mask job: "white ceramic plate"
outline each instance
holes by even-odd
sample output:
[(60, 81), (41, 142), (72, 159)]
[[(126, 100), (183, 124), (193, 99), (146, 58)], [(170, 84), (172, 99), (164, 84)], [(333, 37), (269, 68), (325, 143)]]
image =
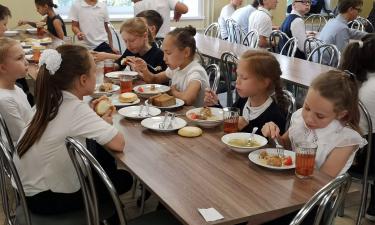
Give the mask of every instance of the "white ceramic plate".
[[(155, 95), (160, 93), (164, 93), (170, 90), (170, 87), (165, 85), (155, 84), (145, 84), (143, 85), (139, 85), (133, 88), (136, 94), (144, 98), (148, 98)], [(155, 86), (155, 90), (151, 90), (151, 86)]]
[(157, 108), (153, 107), (149, 107), (149, 115), (147, 115), (146, 111), (146, 107), (143, 107), (142, 110), (141, 114), (139, 114), (140, 110), (140, 106), (130, 106), (121, 109), (117, 112), (121, 115), (122, 115), (127, 118), (136, 119), (142, 119), (159, 115), (161, 112), (161, 110)]
[(9, 31), (5, 31), (4, 34), (5, 37), (13, 37), (19, 34), (19, 32), (14, 30), (7, 30)]
[(220, 108), (209, 107), (213, 115), (213, 118), (208, 118), (207, 120), (195, 119), (191, 118), (191, 115), (194, 114), (200, 114), (200, 112), (202, 108), (195, 108), (190, 110), (186, 112), (186, 117), (190, 120), (192, 121), (199, 126), (205, 128), (211, 128), (215, 127), (219, 125), (223, 122), (223, 110)]
[(93, 98), (98, 98), (104, 95), (109, 96), (118, 91), (121, 88), (117, 85), (112, 84), (112, 90), (107, 92), (99, 91), (99, 88), (100, 84), (97, 84), (94, 92), (92, 95)]
[(113, 95), (109, 97), (112, 102), (112, 104), (118, 107), (121, 107), (134, 105), (139, 103), (140, 101), (140, 100), (138, 97), (135, 101), (128, 103), (124, 103), (119, 101), (118, 97), (120, 96), (116, 94), (117, 95)]
[(115, 72), (110, 72), (105, 74), (105, 76), (111, 79), (119, 79), (120, 74), (121, 75), (125, 75), (135, 77), (139, 74), (138, 73), (134, 71), (113, 71)]
[(287, 158), (287, 156), (291, 156), (293, 163), (292, 165), (288, 166), (277, 167), (273, 166), (267, 165), (265, 161), (259, 158), (259, 156), (260, 152), (265, 151), (267, 151), (268, 154), (272, 154), (276, 155), (277, 153), (277, 149), (275, 148), (268, 148), (264, 149), (260, 149), (252, 152), (248, 155), (249, 160), (254, 163), (260, 166), (261, 166), (272, 169), (278, 170), (282, 170), (291, 169), (295, 168), (295, 152), (287, 150), (284, 150), (284, 154)]
[(25, 30), (27, 31), (27, 32), (31, 34), (36, 34), (37, 32), (37, 28), (29, 28)]
[[(163, 107), (155, 106), (151, 104), (149, 104), (160, 109), (171, 109), (180, 107), (184, 105), (184, 101), (180, 99), (176, 98), (176, 104), (174, 105)], [(150, 100), (146, 100), (145, 103), (148, 104), (150, 103), (148, 101)]]
[(170, 128), (162, 129), (158, 126), (163, 122), (164, 118), (164, 116), (158, 116), (156, 117), (152, 117), (145, 119), (141, 121), (141, 125), (146, 128), (156, 131), (161, 132), (168, 132), (177, 130), (186, 126), (187, 124), (187, 122), (183, 119), (176, 117), (175, 118), (172, 122), (171, 125), (173, 126)]
[(268, 143), (267, 139), (262, 136), (255, 134), (254, 133), (254, 137), (255, 141), (259, 143), (259, 146), (255, 147), (242, 147), (230, 144), (229, 141), (233, 139), (245, 139), (245, 140), (249, 139), (251, 135), (250, 133), (241, 132), (237, 132), (235, 133), (231, 133), (224, 135), (221, 139), (221, 140), (227, 147), (236, 152), (243, 153), (248, 153), (262, 147)]
[(23, 42), (21, 42), (21, 45), (22, 47), (28, 49), (26, 48), (30, 48), (33, 46), (29, 43)]

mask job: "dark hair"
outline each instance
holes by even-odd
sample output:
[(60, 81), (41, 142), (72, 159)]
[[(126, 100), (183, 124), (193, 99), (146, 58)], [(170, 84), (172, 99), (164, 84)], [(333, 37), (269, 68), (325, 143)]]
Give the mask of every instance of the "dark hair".
[(67, 90), (72, 87), (74, 81), (79, 78), (83, 74), (88, 74), (91, 66), (89, 52), (85, 47), (77, 45), (63, 45), (56, 48), (57, 51), (61, 54), (62, 60), (60, 67), (52, 76), (46, 68), (46, 65), (42, 65), (39, 70), (36, 81), (35, 91), (36, 101), (36, 111), (25, 133), (19, 142), (17, 148), (17, 152), (20, 158), (25, 154), (34, 143), (40, 139), (47, 127), (48, 123), (56, 117), (63, 100), (62, 90)]
[(339, 0), (337, 8), (339, 12), (340, 13), (344, 13), (348, 11), (350, 7), (351, 8), (354, 8), (360, 6), (364, 5), (363, 4), (363, 0)]
[(259, 0), (253, 0), (252, 6), (255, 8), (258, 8), (259, 4)]
[(142, 17), (146, 19), (148, 25), (151, 26), (155, 26), (156, 28), (156, 33), (158, 32), (161, 27), (163, 23), (163, 19), (162, 17), (157, 11), (153, 10), (144, 10), (136, 15), (136, 17)]
[(177, 28), (169, 32), (168, 35), (175, 37), (175, 45), (181, 50), (182, 50), (187, 47), (190, 48), (191, 52), (191, 57), (192, 59), (195, 55), (196, 51), (196, 44), (195, 39), (194, 37), (196, 33), (196, 29), (190, 25), (189, 26), (182, 28)]
[(335, 112), (338, 113), (345, 110), (348, 112), (346, 116), (340, 120), (345, 125), (347, 124), (353, 129), (360, 133), (361, 133), (359, 126), (360, 114), (358, 105), (359, 101), (357, 83), (355, 79), (353, 74), (337, 70), (331, 70), (321, 74), (313, 80), (310, 87), (319, 92), (320, 95), (328, 100), (333, 103)]
[(0, 20), (2, 20), (9, 16), (10, 17), (11, 17), (11, 13), (8, 7), (5, 6), (0, 4)]
[(259, 5), (263, 6), (264, 4), (263, 0), (253, 0), (258, 2), (258, 6)]
[(365, 35), (362, 39), (362, 43), (358, 42), (353, 42), (347, 45), (347, 46), (344, 50), (342, 55), (342, 59), (338, 68), (342, 70), (347, 70), (355, 74), (358, 81), (363, 82), (367, 80), (367, 72), (375, 72), (375, 59), (374, 55), (375, 49), (375, 33)]
[(241, 60), (245, 61), (249, 70), (253, 72), (257, 77), (259, 79), (264, 79), (268, 78), (271, 82), (270, 86), (268, 88), (269, 93), (272, 94), (274, 91), (275, 95), (276, 101), (283, 113), (287, 112), (288, 103), (286, 98), (283, 93), (282, 86), (281, 77), (282, 73), (279, 62), (277, 60), (274, 55), (267, 51), (263, 50), (249, 50), (241, 55)]
[(59, 7), (57, 5), (53, 3), (53, 0), (35, 0), (35, 4), (38, 5), (42, 6), (47, 5), (49, 6), (47, 7), (55, 8)]

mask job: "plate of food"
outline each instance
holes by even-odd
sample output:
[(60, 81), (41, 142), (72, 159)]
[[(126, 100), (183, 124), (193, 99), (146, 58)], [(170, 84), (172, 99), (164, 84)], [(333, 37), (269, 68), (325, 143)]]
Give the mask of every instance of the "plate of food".
[(48, 37), (39, 39), (31, 38), (27, 38), (23, 41), (25, 41), (25, 43), (29, 44), (38, 43), (42, 45), (47, 45), (52, 43), (52, 39), (51, 37)]
[(155, 116), (157, 117), (152, 117), (145, 119), (141, 121), (141, 125), (146, 128), (156, 131), (161, 132), (169, 132), (181, 129), (187, 125), (187, 122), (183, 119), (176, 117), (171, 121), (170, 120), (170, 118), (167, 118), (166, 124), (168, 124), (170, 123), (170, 126), (163, 128), (161, 128), (161, 124), (165, 121), (165, 117), (163, 116)]
[(101, 84), (97, 84), (94, 93), (92, 95), (93, 98), (97, 98), (104, 95), (108, 96), (112, 95), (112, 94), (120, 89), (120, 87), (111, 83), (103, 83)]
[(223, 111), (221, 108), (207, 107), (204, 107), (200, 108), (195, 108), (190, 110), (186, 112), (186, 117), (190, 120), (197, 124), (198, 126), (206, 128), (212, 128), (217, 126), (221, 124), (223, 120)]
[(284, 150), (284, 156), (282, 157), (278, 156), (276, 148), (268, 148), (264, 149), (261, 149), (251, 152), (248, 157), (250, 161), (260, 166), (261, 166), (272, 169), (280, 170), (291, 169), (295, 168), (295, 152), (287, 150)]
[(119, 80), (120, 76), (124, 75), (126, 76), (137, 77), (138, 75), (138, 73), (134, 71), (113, 71), (115, 72), (110, 72), (105, 74), (106, 77), (114, 80)]
[(163, 109), (171, 109), (180, 107), (184, 105), (184, 101), (180, 99), (174, 97), (167, 94), (159, 94), (149, 98), (149, 99), (144, 102), (147, 104), (149, 104), (158, 108)]
[(137, 95), (131, 92), (128, 92), (117, 95), (112, 95), (110, 98), (113, 104), (114, 105), (118, 107), (128, 106), (137, 104), (141, 101), (140, 100)]
[(250, 142), (249, 139), (250, 138), (252, 134), (250, 133), (241, 132), (237, 132), (235, 133), (231, 133), (224, 135), (221, 139), (222, 142), (233, 151), (241, 153), (248, 153), (253, 151), (262, 147), (268, 143), (267, 139), (262, 136), (255, 134)]
[(30, 43), (22, 42), (20, 43), (23, 48), (27, 49), (32, 47), (32, 44)]
[(142, 106), (131, 106), (123, 108), (118, 111), (119, 114), (127, 118), (134, 119), (143, 119), (160, 115), (161, 111), (160, 109), (153, 107), (149, 107), (148, 110), (145, 106), (141, 105)]
[(148, 98), (155, 95), (162, 93), (168, 92), (170, 89), (170, 87), (165, 85), (155, 84), (145, 84), (143, 85), (139, 85), (133, 88), (133, 89), (137, 94), (138, 95), (144, 98)]
[(37, 28), (27, 28), (26, 31), (31, 34), (36, 34), (37, 32)]
[(13, 37), (19, 34), (19, 31), (13, 30), (8, 30), (4, 32), (4, 36), (7, 37)]

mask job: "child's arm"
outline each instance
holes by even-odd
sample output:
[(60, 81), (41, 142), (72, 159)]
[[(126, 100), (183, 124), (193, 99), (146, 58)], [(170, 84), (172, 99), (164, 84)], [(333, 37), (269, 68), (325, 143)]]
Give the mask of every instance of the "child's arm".
[(174, 13), (174, 19), (175, 21), (179, 21), (182, 15), (182, 14), (186, 14), (188, 11), (188, 6), (181, 2), (177, 2), (176, 6), (175, 4)]
[(120, 58), (122, 56), (120, 55), (110, 53), (102, 52), (91, 51), (92, 56), (93, 55), (95, 62), (103, 61), (104, 60), (109, 59), (116, 60)]
[(56, 31), (57, 35), (58, 38), (62, 40), (64, 39), (64, 34), (62, 26), (62, 22), (58, 19), (56, 19), (53, 21), (53, 25)]
[(268, 137), (273, 139), (276, 138), (277, 138), (280, 143), (282, 144), (285, 149), (291, 149), (291, 142), (289, 138), (289, 131), (286, 131), (281, 137), (280, 134), (280, 130), (278, 126), (273, 122), (266, 122), (268, 123), (264, 124), (261, 130), (262, 133), (264, 137)]
[(177, 90), (175, 85), (172, 85), (170, 90), (171, 94), (177, 98), (182, 99), (185, 103), (185, 105), (191, 105), (194, 103), (198, 96), (201, 88), (201, 82), (200, 82), (196, 80), (191, 80), (193, 81), (190, 81), (185, 91), (183, 92), (181, 92)]
[(166, 75), (165, 71), (161, 72), (157, 74), (154, 74), (148, 70), (147, 64), (143, 59), (139, 58), (129, 58), (128, 61), (128, 65), (130, 65), (132, 69), (140, 74), (145, 82), (148, 83), (162, 83), (166, 82), (169, 78)]
[(204, 104), (206, 106), (214, 106), (219, 104), (219, 100), (217, 94), (212, 91), (212, 90), (208, 88), (207, 87), (205, 91)]
[(117, 133), (117, 134), (111, 141), (106, 144), (105, 143), (105, 147), (109, 148), (110, 150), (119, 152), (123, 152), (125, 145), (125, 140), (123, 134), (120, 132)]
[(75, 35), (76, 35), (79, 40), (83, 40), (85, 36), (86, 35), (82, 32), (81, 32), (79, 24), (79, 22), (77, 21), (72, 20), (72, 30)]
[(19, 20), (18, 22), (18, 26), (27, 25), (25, 24), (32, 26), (32, 27), (36, 27), (36, 22), (29, 21), (25, 20)]
[(356, 144), (355, 146), (337, 147), (331, 151), (324, 163), (320, 168), (320, 171), (332, 177), (336, 177), (345, 165), (351, 155), (358, 147)]

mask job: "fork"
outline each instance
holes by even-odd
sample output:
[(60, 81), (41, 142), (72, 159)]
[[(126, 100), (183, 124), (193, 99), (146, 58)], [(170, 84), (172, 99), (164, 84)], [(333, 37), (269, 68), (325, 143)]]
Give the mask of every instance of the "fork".
[(274, 143), (275, 141), (278, 156), (282, 158), (284, 157), (284, 150), (282, 145), (280, 145), (280, 143), (278, 141), (276, 137), (274, 139)]
[(146, 109), (146, 114), (147, 118), (149, 116), (151, 116), (149, 109), (149, 104), (147, 103), (145, 103)]
[(162, 70), (161, 66), (159, 66), (153, 67), (152, 65), (148, 64), (147, 65), (148, 67), (155, 71), (159, 71)]
[(142, 115), (142, 113), (144, 105), (142, 104), (141, 106), (140, 104), (140, 108), (138, 113), (138, 117), (141, 117)]
[(171, 113), (171, 117), (167, 127), (167, 129), (172, 129), (173, 128), (173, 124), (172, 123), (175, 118), (176, 114), (175, 116), (175, 113)]
[(169, 112), (165, 112), (164, 118), (162, 123), (159, 124), (159, 128), (161, 129), (165, 129), (166, 125), (166, 122), (169, 116)]

